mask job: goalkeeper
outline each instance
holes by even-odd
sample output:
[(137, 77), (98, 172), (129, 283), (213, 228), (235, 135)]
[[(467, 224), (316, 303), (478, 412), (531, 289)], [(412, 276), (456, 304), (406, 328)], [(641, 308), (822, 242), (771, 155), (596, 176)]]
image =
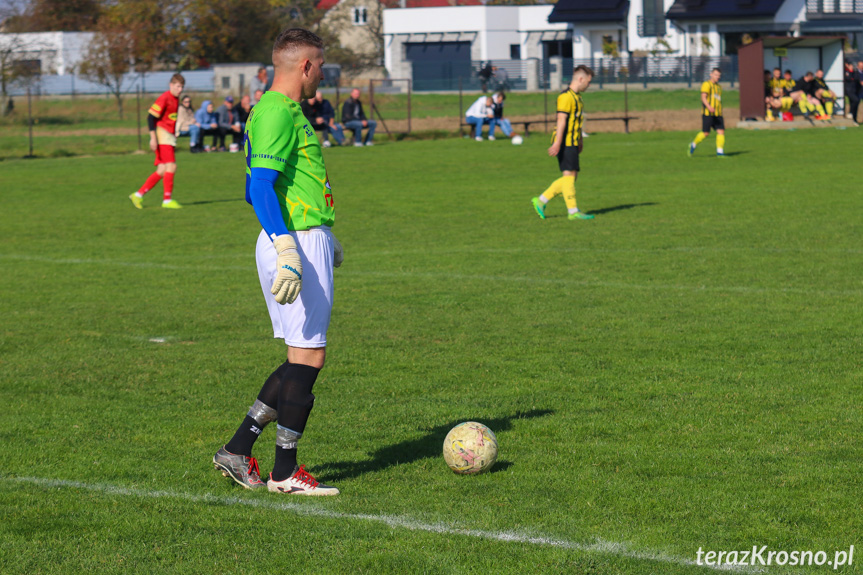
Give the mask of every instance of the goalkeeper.
[(287, 29), (277, 37), (273, 50), (275, 74), (272, 86), (254, 107), (247, 122), (244, 143), (246, 159), (246, 200), (251, 203), (262, 228), (257, 241), (256, 258), (259, 277), (273, 327), (274, 337), (286, 340), (288, 358), (269, 376), (232, 439), (215, 453), (215, 468), (249, 490), (264, 487), (251, 448), (266, 424), (277, 422), (275, 464), (266, 484), (268, 491), (300, 495), (337, 495), (339, 489), (318, 483), (297, 461), (297, 449), (315, 400), (312, 389), (325, 360), (326, 337), (333, 301), (333, 269), (341, 264), (343, 250), (331, 231), (334, 220), (334, 205), (320, 144), (299, 103), (314, 96), (322, 77), (323, 43), (317, 35), (302, 29)]

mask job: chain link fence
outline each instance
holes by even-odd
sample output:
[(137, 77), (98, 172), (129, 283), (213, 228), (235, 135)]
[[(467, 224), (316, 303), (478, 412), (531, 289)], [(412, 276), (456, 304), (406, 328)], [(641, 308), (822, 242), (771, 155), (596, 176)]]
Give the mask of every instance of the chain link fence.
[(707, 56), (673, 57), (663, 56), (575, 59), (567, 58), (473, 61), (425, 61), (412, 63), (414, 91), (475, 91), (560, 89), (570, 81), (573, 67), (584, 64), (591, 67), (596, 73), (594, 83), (600, 86), (619, 84), (641, 84), (644, 88), (675, 84), (697, 88), (708, 76), (711, 69), (717, 66), (723, 73), (723, 82), (734, 87), (738, 82), (737, 55), (717, 57)]

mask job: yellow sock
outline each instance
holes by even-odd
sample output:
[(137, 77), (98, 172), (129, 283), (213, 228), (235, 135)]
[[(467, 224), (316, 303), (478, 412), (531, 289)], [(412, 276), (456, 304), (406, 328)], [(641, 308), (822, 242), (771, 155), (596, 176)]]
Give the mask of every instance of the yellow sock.
[(768, 120), (772, 120), (774, 119), (773, 112), (771, 108), (768, 108), (766, 114), (766, 116)]
[(562, 185), (564, 178), (565, 177), (561, 177), (554, 181), (547, 190), (543, 192), (542, 196), (547, 202), (563, 192)]
[(798, 102), (799, 110), (800, 108), (801, 113), (805, 114), (809, 112), (808, 103), (805, 99), (800, 99)]
[(818, 103), (815, 107), (819, 115), (823, 116), (825, 113), (824, 107), (820, 104), (822, 103)]
[(695, 137), (693, 141), (694, 144), (697, 145), (706, 139), (707, 136), (703, 132), (699, 132)]
[(724, 134), (718, 134), (716, 138), (716, 145), (717, 151), (722, 152), (724, 149), (725, 138)]
[(562, 189), (565, 202), (568, 210), (573, 210), (577, 209), (576, 201), (575, 178), (574, 176), (564, 176), (561, 178), (562, 182)]
[(789, 97), (785, 97), (781, 98), (781, 100), (782, 105), (781, 106), (781, 110), (782, 112), (789, 111), (791, 108), (793, 104), (793, 99)]
[(833, 101), (827, 100), (824, 105), (826, 110), (827, 115), (832, 116), (833, 114)]

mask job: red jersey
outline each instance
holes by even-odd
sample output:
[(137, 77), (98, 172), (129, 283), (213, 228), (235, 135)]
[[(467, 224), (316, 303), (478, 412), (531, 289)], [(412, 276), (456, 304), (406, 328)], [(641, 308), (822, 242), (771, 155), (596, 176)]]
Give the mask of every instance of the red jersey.
[(166, 91), (158, 97), (149, 110), (149, 113), (158, 119), (156, 126), (164, 130), (169, 134), (174, 134), (175, 126), (179, 104), (179, 98), (172, 95), (170, 91)]

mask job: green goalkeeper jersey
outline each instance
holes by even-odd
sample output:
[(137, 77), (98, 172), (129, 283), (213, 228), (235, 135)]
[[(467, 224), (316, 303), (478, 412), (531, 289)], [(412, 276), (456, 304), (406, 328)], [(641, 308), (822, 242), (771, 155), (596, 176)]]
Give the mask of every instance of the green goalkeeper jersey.
[(321, 225), (332, 226), (334, 222), (334, 204), (320, 143), (312, 127), (302, 112), (300, 104), (277, 92), (267, 91), (252, 109), (246, 124), (244, 150), (246, 157), (246, 175), (250, 177), (252, 168), (267, 168), (280, 172), (274, 187), (278, 198), (284, 220), (289, 230), (302, 230)]

